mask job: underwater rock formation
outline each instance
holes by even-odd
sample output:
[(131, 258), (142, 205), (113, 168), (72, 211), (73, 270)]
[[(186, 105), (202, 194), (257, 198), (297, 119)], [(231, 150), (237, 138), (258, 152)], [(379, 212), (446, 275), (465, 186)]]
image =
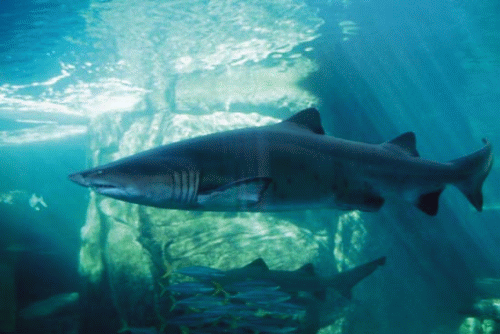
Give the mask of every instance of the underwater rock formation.
[[(301, 225), (291, 221), (285, 216), (257, 213), (223, 213), (164, 210), (125, 203), (91, 193), (86, 223), (82, 230), (82, 245), (80, 253), (80, 273), (86, 281), (88, 290), (98, 289), (101, 293), (88, 294), (89, 298), (83, 305), (102, 304), (97, 298), (109, 299), (108, 307), (115, 312), (122, 329), (152, 327), (161, 328), (172, 307), (170, 299), (165, 296), (164, 288), (183, 279), (173, 272), (178, 268), (193, 266), (208, 266), (225, 270), (240, 267), (258, 257), (263, 258), (273, 268), (289, 270), (310, 262), (318, 264), (317, 269), (327, 274), (337, 270), (335, 261), (341, 261), (339, 269), (349, 268), (366, 260), (363, 256), (365, 231), (360, 214), (345, 213), (341, 221), (342, 229), (337, 226), (336, 216), (302, 216), (308, 220)], [(124, 115), (106, 116), (96, 121), (91, 143), (93, 164), (104, 163), (157, 145), (187, 137), (244, 126), (256, 126), (276, 122), (275, 119), (254, 114), (218, 112), (205, 116), (155, 114), (128, 120)], [(94, 315), (92, 321), (83, 317), (82, 332), (98, 330)], [(333, 227), (333, 234), (326, 230)], [(340, 234), (334, 235), (338, 227)]]

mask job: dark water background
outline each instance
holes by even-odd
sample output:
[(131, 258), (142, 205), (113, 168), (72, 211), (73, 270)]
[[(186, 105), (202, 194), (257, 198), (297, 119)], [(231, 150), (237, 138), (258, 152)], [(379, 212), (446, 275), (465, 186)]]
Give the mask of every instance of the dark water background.
[[(494, 2), (426, 1), (406, 1), (385, 0), (352, 2), (347, 10), (341, 5), (330, 5), (318, 0), (309, 2), (326, 22), (321, 28), (321, 37), (310, 43), (315, 48), (310, 57), (318, 62), (320, 70), (302, 84), (323, 99), (321, 111), (324, 127), (329, 134), (348, 139), (376, 143), (390, 139), (405, 131), (415, 131), (421, 156), (442, 162), (474, 151), (481, 146), (480, 138), (486, 136), (493, 144), (495, 154), (500, 142), (500, 123), (498, 113), (500, 102), (500, 44), (490, 36), (500, 33), (500, 27), (491, 16), (500, 21), (500, 5)], [(495, 165), (484, 186), (485, 212), (476, 214), (457, 190), (448, 188), (443, 195), (438, 218), (428, 218), (395, 206), (386, 207), (372, 220), (395, 247), (387, 249), (388, 263), (378, 289), (386, 293), (385, 300), (367, 300), (381, 305), (371, 316), (391, 319), (391, 333), (422, 333), (443, 323), (459, 323), (461, 318), (454, 310), (475, 297), (471, 287), (477, 277), (500, 277), (500, 258), (498, 254), (500, 239), (499, 215), (500, 193), (498, 169)], [(0, 241), (9, 242), (13, 240), (25, 246), (25, 250), (17, 252), (16, 285), (19, 306), (62, 292), (78, 290), (77, 265), (80, 229), (84, 221), (88, 192), (69, 183), (66, 178), (68, 172), (86, 168), (86, 135), (66, 140), (0, 148), (0, 193), (16, 189), (43, 195), (47, 208), (36, 213), (25, 202), (12, 205), (0, 204)], [(79, 13), (90, 5), (86, 2), (40, 1), (4, 1), (0, 1), (0, 84), (18, 85), (47, 80), (60, 73), (60, 62), (76, 64), (100, 62), (90, 43), (82, 47), (62, 37), (85, 38), (85, 23)], [(339, 15), (355, 21), (361, 29), (358, 36), (341, 43), (338, 25)], [(0, 114), (0, 129), (7, 129), (12, 124)], [(81, 72), (71, 81), (98, 75)], [(377, 296), (360, 288), (359, 295)], [(39, 94), (35, 86), (24, 93)], [(5, 253), (6, 258), (14, 255)]]

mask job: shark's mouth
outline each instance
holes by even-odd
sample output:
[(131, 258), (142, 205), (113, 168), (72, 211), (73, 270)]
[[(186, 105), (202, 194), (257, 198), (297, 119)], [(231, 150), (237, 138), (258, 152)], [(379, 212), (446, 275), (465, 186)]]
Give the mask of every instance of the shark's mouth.
[(131, 186), (125, 186), (121, 183), (105, 179), (105, 177), (101, 171), (85, 171), (80, 173), (76, 173), (69, 175), (69, 179), (74, 182), (82, 186), (87, 187), (100, 194), (114, 198), (123, 199), (129, 199), (134, 196), (130, 192)]
[(115, 185), (108, 183), (104, 183), (98, 182), (100, 183), (94, 183), (89, 186), (91, 189), (97, 193), (111, 197), (116, 198), (122, 199), (123, 198), (129, 198), (130, 194), (122, 187), (117, 185)]
[(92, 178), (92, 175), (85, 175), (82, 173), (76, 173), (69, 176), (70, 180), (82, 186), (90, 188), (97, 192), (101, 192), (121, 188), (117, 184), (104, 180), (100, 179), (96, 179)]
[(118, 188), (117, 186), (109, 184), (91, 184), (90, 186), (93, 190), (104, 189), (111, 189)]
[(122, 195), (124, 194), (123, 187), (121, 187), (116, 184), (115, 184), (101, 180), (91, 180), (89, 183), (89, 187), (96, 192), (102, 194), (110, 196), (115, 196)]

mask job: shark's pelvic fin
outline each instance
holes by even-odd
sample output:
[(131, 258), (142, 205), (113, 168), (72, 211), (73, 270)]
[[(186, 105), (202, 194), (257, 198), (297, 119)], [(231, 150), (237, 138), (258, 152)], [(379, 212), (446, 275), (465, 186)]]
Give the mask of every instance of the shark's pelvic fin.
[(203, 206), (210, 206), (214, 207), (231, 205), (241, 207), (250, 207), (260, 202), (262, 194), (268, 187), (271, 182), (271, 179), (267, 177), (255, 177), (240, 180), (230, 183), (224, 186), (198, 195), (197, 203)]
[(320, 115), (317, 109), (313, 108), (309, 108), (299, 112), (287, 119), (278, 124), (287, 124), (292, 123), (310, 131), (316, 134), (322, 135), (326, 134), (322, 126), (321, 121)]
[(419, 197), (417, 202), (416, 205), (418, 209), (431, 216), (435, 216), (437, 214), (439, 205), (439, 197), (442, 192), (443, 192), (444, 188), (430, 193), (424, 194)]
[(420, 156), (416, 148), (416, 137), (414, 132), (406, 132), (391, 140), (382, 144), (386, 146), (390, 145), (394, 145), (395, 146), (399, 149), (411, 156), (415, 157), (419, 157)]

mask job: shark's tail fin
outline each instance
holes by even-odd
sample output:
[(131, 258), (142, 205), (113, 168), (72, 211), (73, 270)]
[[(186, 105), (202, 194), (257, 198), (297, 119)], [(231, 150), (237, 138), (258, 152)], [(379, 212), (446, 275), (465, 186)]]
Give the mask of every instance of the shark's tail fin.
[(454, 165), (458, 174), (465, 176), (462, 180), (455, 182), (454, 185), (466, 196), (469, 201), (478, 211), (482, 211), (483, 202), (482, 187), (484, 181), (492, 168), (493, 162), (492, 148), (490, 143), (486, 139), (482, 139), (485, 146), (481, 149), (467, 156), (450, 161), (450, 163)]
[(343, 272), (339, 274), (334, 276), (330, 285), (334, 289), (339, 292), (345, 297), (349, 299), (352, 297), (352, 288), (362, 280), (366, 277), (372, 273), (380, 266), (384, 265), (386, 261), (386, 257), (384, 256), (373, 261), (356, 267), (352, 269)]

